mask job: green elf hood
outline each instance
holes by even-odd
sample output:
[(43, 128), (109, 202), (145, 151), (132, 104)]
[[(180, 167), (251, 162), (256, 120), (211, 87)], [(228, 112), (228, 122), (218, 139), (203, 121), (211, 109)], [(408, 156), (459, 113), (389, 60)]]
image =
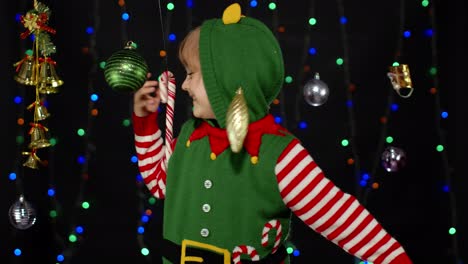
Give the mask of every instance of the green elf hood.
[(206, 20), (201, 26), (199, 46), (201, 69), (207, 94), (217, 120), (221, 128), (226, 128), (226, 113), (229, 105), (239, 87), (242, 87), (249, 114), (249, 122), (254, 122), (262, 118), (268, 113), (270, 104), (277, 96), (283, 84), (284, 74), (284, 66), (282, 54), (277, 40), (269, 28), (259, 20), (241, 15), (239, 6), (238, 11), (231, 14), (224, 12), (222, 19), (214, 19)]

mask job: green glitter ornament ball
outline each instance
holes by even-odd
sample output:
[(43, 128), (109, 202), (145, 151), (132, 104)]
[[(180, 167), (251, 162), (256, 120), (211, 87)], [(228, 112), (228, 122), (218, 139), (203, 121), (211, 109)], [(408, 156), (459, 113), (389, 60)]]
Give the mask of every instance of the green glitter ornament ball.
[(104, 69), (104, 73), (105, 79), (108, 84), (114, 91), (121, 92), (133, 92), (139, 89), (144, 83), (149, 69), (147, 64), (143, 57), (136, 51), (136, 44), (130, 40), (123, 49), (112, 54), (106, 62)]

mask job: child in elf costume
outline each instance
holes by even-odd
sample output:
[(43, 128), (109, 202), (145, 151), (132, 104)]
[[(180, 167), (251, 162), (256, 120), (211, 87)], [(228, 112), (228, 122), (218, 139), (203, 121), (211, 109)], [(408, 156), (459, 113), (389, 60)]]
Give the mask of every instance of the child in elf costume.
[[(157, 110), (161, 100), (156, 80), (149, 80), (134, 94), (134, 107), (133, 122), (139, 169), (146, 185), (154, 196), (165, 201), (163, 230), (164, 244), (162, 251), (164, 263), (290, 263), (283, 243), (288, 237), (292, 212), (308, 226), (352, 255), (374, 263), (408, 264), (412, 263), (402, 247), (352, 195), (343, 192), (327, 178), (297, 138), (275, 122), (273, 116), (268, 113), (270, 103), (276, 98), (283, 84), (284, 74), (283, 58), (278, 42), (270, 30), (261, 21), (241, 15), (239, 4), (233, 4), (224, 11), (222, 19), (209, 19), (190, 32), (180, 46), (179, 57), (188, 74), (181, 87), (193, 100), (193, 117), (184, 123), (178, 136), (168, 145), (163, 144), (162, 133), (157, 124)], [(172, 148), (169, 161), (165, 153), (166, 145)]]

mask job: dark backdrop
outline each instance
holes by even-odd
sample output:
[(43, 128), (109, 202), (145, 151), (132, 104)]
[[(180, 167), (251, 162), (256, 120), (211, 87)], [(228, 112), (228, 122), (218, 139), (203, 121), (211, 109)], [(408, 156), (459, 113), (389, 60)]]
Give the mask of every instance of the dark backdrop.
[[(293, 83), (285, 85), (279, 104), (272, 107), (272, 113), (282, 117), (282, 124), (299, 137), (329, 178), (345, 191), (359, 196), (384, 227), (401, 242), (416, 263), (455, 263), (453, 240), (447, 233), (454, 216), (458, 220), (456, 241), (460, 252), (466, 250), (466, 204), (462, 197), (467, 182), (462, 171), (455, 171), (455, 150), (463, 151), (466, 147), (455, 139), (463, 132), (454, 120), (464, 121), (456, 103), (462, 100), (461, 70), (465, 8), (462, 1), (434, 1), (436, 47), (432, 49), (430, 38), (424, 37), (424, 30), (431, 27), (428, 9), (423, 9), (418, 1), (381, 2), (361, 0), (342, 2), (347, 20), (345, 42), (339, 25), (338, 1), (277, 1), (277, 14), (268, 10), (266, 2), (260, 0), (257, 8), (248, 8), (249, 1), (241, 1), (245, 14), (261, 19), (277, 34), (285, 56), (286, 74), (294, 77)], [(149, 195), (137, 178), (138, 166), (130, 161), (134, 153), (132, 128), (122, 124), (131, 114), (131, 95), (113, 92), (106, 84), (99, 64), (124, 45), (127, 40), (136, 41), (153, 74), (157, 75), (167, 67), (175, 73), (178, 83), (182, 82), (184, 73), (176, 58), (177, 45), (190, 27), (200, 24), (203, 19), (221, 16), (223, 10), (231, 1), (193, 1), (194, 9), (187, 9), (184, 1), (174, 1), (176, 8), (172, 13), (165, 9), (166, 1), (161, 1), (165, 33), (176, 33), (176, 42), (163, 41), (157, 1), (127, 1), (125, 8), (132, 18), (124, 23), (119, 17), (123, 10), (115, 1), (44, 1), (52, 10), (50, 25), (58, 31), (51, 39), (58, 49), (54, 57), (58, 74), (65, 83), (59, 93), (46, 96), (51, 115), (47, 124), (57, 144), (41, 154), (50, 164), (35, 171), (20, 165), (24, 162), (21, 152), (26, 150), (28, 125), (17, 126), (17, 117), (30, 118), (31, 113), (24, 109), (34, 99), (34, 88), (19, 85), (13, 80), (14, 70), (13, 66), (33, 44), (29, 39), (21, 40), (18, 35), (25, 30), (15, 19), (15, 14), (25, 14), (32, 6), (32, 1), (3, 1), (0, 8), (1, 34), (1, 86), (4, 90), (0, 105), (3, 122), (1, 137), (5, 144), (1, 149), (0, 176), (1, 209), (0, 226), (0, 263), (56, 263), (55, 257), (65, 249), (67, 263), (109, 263), (119, 261), (134, 263), (160, 263), (156, 250), (162, 221), (162, 203), (148, 204)], [(385, 131), (396, 139), (393, 145), (404, 149), (409, 161), (401, 171), (389, 174), (379, 167), (374, 175), (381, 186), (363, 199), (354, 168), (345, 162), (353, 156), (351, 147), (343, 148), (339, 141), (350, 136), (350, 123), (355, 127), (355, 148), (362, 172), (370, 172), (382, 153), (378, 145), (383, 127), (379, 120), (385, 113), (389, 95), (400, 108), (391, 114)], [(292, 241), (302, 254), (293, 258), (293, 263), (353, 263), (353, 258), (294, 219)], [(386, 73), (398, 50), (401, 8), (400, 2), (404, 2), (405, 29), (412, 29), (413, 37), (402, 41), (400, 63), (409, 63), (415, 90), (411, 97), (404, 99), (393, 94)], [(17, 230), (8, 222), (8, 210), (21, 192), (36, 207), (38, 223), (26, 230)], [(321, 79), (330, 86), (330, 96), (326, 104), (319, 107), (308, 106), (300, 95), (302, 84), (315, 72), (320, 72)], [(187, 97), (179, 89), (176, 100), (175, 135), (189, 113)], [(346, 75), (357, 88), (353, 94), (354, 118), (350, 119), (346, 105), (347, 97)], [(435, 83), (427, 71), (437, 59), (438, 99), (428, 91)], [(153, 213), (142, 237), (137, 232), (142, 213), (148, 207)], [(68, 243), (68, 237), (78, 223), (86, 228), (77, 243)], [(446, 142), (447, 164), (434, 149), (440, 141), (439, 131)], [(439, 125), (436, 121), (437, 101), (451, 115)], [(348, 50), (348, 68), (335, 66), (335, 58), (343, 55), (343, 47)], [(316, 56), (303, 55), (306, 36), (318, 51)], [(319, 23), (310, 31), (306, 23), (311, 7)], [(82, 199), (90, 201), (91, 207), (83, 212), (78, 205)], [(139, 254), (143, 245), (154, 252), (147, 258)], [(160, 59), (159, 51), (167, 47), (168, 60)], [(88, 155), (87, 164), (77, 163), (79, 155)], [(99, 100), (90, 105), (90, 93), (99, 94)], [(451, 180), (449, 193), (442, 191), (449, 175)], [(52, 185), (57, 192), (53, 199), (46, 194)], [(78, 137), (78, 128), (86, 128), (87, 137)], [(22, 248), (23, 254), (19, 258), (13, 255), (14, 248)], [(307, 121), (307, 129), (298, 129), (298, 121)], [(59, 215), (51, 220), (48, 213), (53, 208)], [(24, 97), (22, 105), (13, 103), (16, 96)], [(92, 107), (100, 111), (96, 117), (89, 116)], [(23, 135), (26, 143), (18, 144), (16, 137)], [(94, 26), (94, 34), (85, 33), (88, 26)], [(17, 180), (8, 179), (11, 172), (17, 173)], [(278, 26), (284, 26), (285, 33), (276, 30)], [(302, 75), (304, 65), (311, 69)]]

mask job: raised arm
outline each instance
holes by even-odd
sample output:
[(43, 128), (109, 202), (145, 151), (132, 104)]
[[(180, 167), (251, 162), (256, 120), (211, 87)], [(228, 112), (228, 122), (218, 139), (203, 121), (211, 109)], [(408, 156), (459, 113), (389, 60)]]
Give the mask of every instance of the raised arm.
[[(157, 88), (157, 81), (151, 80), (147, 80), (143, 85), (134, 95), (134, 109), (132, 117), (133, 122), (135, 146), (138, 159), (138, 163), (139, 169), (146, 185), (150, 191), (156, 198), (163, 199), (165, 196), (166, 171), (167, 163), (165, 155), (165, 148), (164, 141), (162, 137), (162, 133), (158, 126), (157, 119), (157, 112), (160, 102), (159, 90)], [(172, 149), (174, 148), (176, 139), (171, 144)], [(152, 76), (148, 73), (148, 78)]]

